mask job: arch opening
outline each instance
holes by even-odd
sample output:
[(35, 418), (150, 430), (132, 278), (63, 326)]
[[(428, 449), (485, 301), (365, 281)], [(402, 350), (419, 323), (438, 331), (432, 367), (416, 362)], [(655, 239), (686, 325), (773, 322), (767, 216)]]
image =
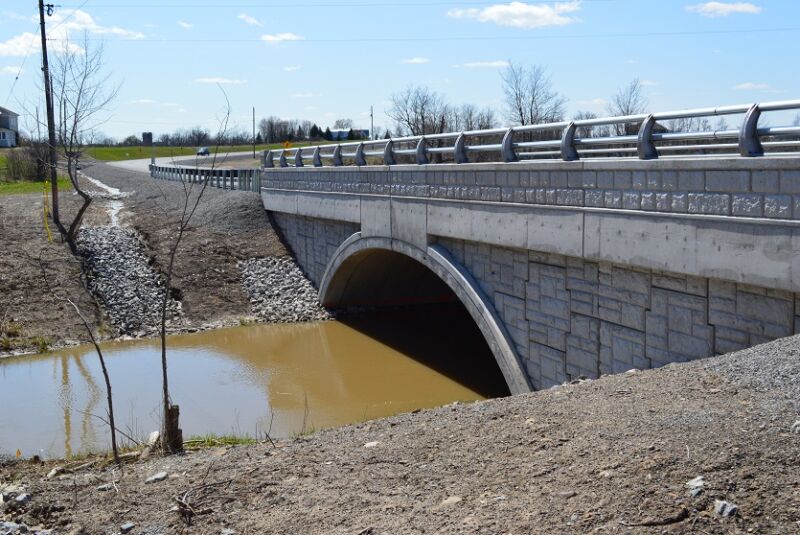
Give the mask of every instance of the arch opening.
[(505, 333), (505, 329), (469, 274), (452, 261), (444, 250), (432, 245), (425, 251), (404, 242), (381, 238), (362, 238), (358, 232), (347, 240), (334, 254), (320, 284), (320, 297), (325, 306), (344, 312), (339, 318), (352, 327), (391, 346), (487, 397), (494, 397), (531, 390), (529, 382)]

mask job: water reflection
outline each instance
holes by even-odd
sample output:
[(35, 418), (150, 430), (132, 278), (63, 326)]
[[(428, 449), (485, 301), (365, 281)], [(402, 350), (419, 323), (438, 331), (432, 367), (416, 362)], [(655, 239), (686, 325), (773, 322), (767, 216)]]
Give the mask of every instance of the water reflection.
[[(170, 378), (172, 399), (181, 406), (183, 436), (211, 433), (260, 434), (269, 429), (273, 437), (360, 421), (458, 400), (473, 400), (507, 392), (489, 352), (482, 343), (456, 324), (433, 320), (449, 316), (435, 313), (421, 327), (419, 313), (407, 312), (315, 324), (255, 326), (170, 337)], [(0, 360), (0, 453), (12, 453), (19, 447), (25, 455), (68, 456), (86, 451), (107, 449), (109, 441), (101, 417), (105, 418), (104, 385), (98, 359), (89, 347), (79, 347), (52, 354)], [(160, 364), (157, 340), (111, 343), (104, 348), (113, 385), (117, 424), (126, 433), (140, 439), (159, 426)]]

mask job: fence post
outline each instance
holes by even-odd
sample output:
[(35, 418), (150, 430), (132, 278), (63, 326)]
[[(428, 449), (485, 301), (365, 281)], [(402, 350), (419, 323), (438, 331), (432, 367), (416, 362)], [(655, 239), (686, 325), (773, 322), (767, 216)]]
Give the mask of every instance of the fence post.
[(758, 157), (764, 155), (764, 150), (759, 138), (758, 131), (758, 124), (761, 112), (758, 104), (753, 104), (747, 112), (742, 125), (739, 138), (739, 152), (742, 157)]
[(659, 155), (652, 139), (652, 132), (656, 122), (653, 114), (649, 114), (641, 124), (637, 137), (637, 152), (639, 159), (646, 160), (658, 159)]
[(421, 137), (417, 144), (415, 156), (416, 156), (416, 163), (420, 165), (428, 164), (429, 162), (426, 151), (426, 145), (427, 143), (425, 137)]
[(514, 133), (513, 128), (509, 128), (505, 134), (502, 141), (501, 146), (501, 156), (504, 162), (509, 163), (519, 161), (515, 153), (513, 145), (513, 135)]
[(459, 164), (468, 163), (469, 161), (466, 150), (466, 136), (462, 131), (457, 138), (454, 145), (454, 157), (455, 163)]
[(576, 126), (573, 120), (564, 130), (562, 135), (560, 148), (561, 152), (561, 156), (564, 161), (575, 161), (579, 159), (579, 156), (575, 146), (575, 140)]
[(384, 150), (383, 158), (384, 162), (384, 165), (392, 165), (396, 164), (393, 152), (393, 142), (390, 138), (386, 144)]

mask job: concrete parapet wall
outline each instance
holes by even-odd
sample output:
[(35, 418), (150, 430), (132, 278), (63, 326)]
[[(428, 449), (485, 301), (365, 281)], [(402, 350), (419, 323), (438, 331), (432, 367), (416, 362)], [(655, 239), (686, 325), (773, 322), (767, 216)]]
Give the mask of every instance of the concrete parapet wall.
[(506, 202), (561, 206), (605, 208), (688, 214), (706, 214), (751, 218), (800, 219), (800, 157), (780, 158), (708, 158), (643, 161), (613, 160), (566, 162), (526, 162), (510, 164), (410, 165), (327, 168), (277, 168), (264, 170), (263, 187), (276, 189), (384, 195), (461, 200)]

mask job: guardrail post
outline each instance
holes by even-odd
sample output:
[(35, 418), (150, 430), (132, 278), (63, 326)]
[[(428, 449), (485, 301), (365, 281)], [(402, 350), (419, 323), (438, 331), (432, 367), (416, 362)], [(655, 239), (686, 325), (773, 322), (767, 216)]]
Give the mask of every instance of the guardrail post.
[(320, 150), (319, 146), (316, 146), (313, 153), (313, 163), (314, 167), (322, 167), (323, 165), (321, 158)]
[(646, 160), (658, 159), (659, 155), (652, 139), (652, 135), (653, 129), (656, 123), (654, 116), (650, 113), (643, 121), (638, 132), (637, 139), (637, 152), (639, 159)]
[(266, 167), (266, 159), (267, 153), (270, 151), (262, 151), (261, 154), (261, 165), (262, 167)]
[(761, 112), (758, 104), (753, 104), (747, 112), (742, 125), (739, 138), (739, 152), (742, 157), (758, 157), (764, 155), (764, 150), (759, 138), (758, 131), (758, 123)]
[(273, 152), (270, 149), (269, 151), (265, 151), (263, 159), (263, 167), (266, 168), (274, 168)]
[(363, 154), (364, 150), (364, 144), (360, 142), (357, 146), (355, 154), (355, 162), (356, 166), (366, 166), (367, 162)]
[(416, 163), (420, 165), (424, 165), (429, 163), (426, 150), (427, 146), (427, 142), (424, 136), (420, 138), (417, 144), (415, 156), (416, 156)]
[(509, 128), (506, 132), (503, 138), (501, 145), (501, 156), (504, 162), (509, 163), (519, 161), (515, 153), (513, 145), (513, 128)]
[(460, 164), (469, 162), (466, 150), (466, 136), (462, 131), (457, 138), (454, 145), (454, 159), (455, 163)]
[(385, 146), (383, 155), (384, 165), (395, 165), (395, 160), (393, 152), (393, 142), (390, 138)]
[(286, 158), (286, 153), (285, 149), (280, 151), (279, 164), (281, 168), (285, 168), (289, 166), (288, 165)]
[(295, 153), (294, 162), (295, 167), (302, 167), (304, 166), (302, 154), (302, 149), (298, 148)]
[(575, 161), (579, 159), (579, 156), (575, 146), (575, 140), (576, 126), (573, 120), (564, 130), (562, 135), (560, 148), (562, 160), (567, 161)]
[(341, 148), (338, 144), (334, 149), (332, 157), (333, 159), (333, 165), (337, 167), (343, 165), (341, 153)]

